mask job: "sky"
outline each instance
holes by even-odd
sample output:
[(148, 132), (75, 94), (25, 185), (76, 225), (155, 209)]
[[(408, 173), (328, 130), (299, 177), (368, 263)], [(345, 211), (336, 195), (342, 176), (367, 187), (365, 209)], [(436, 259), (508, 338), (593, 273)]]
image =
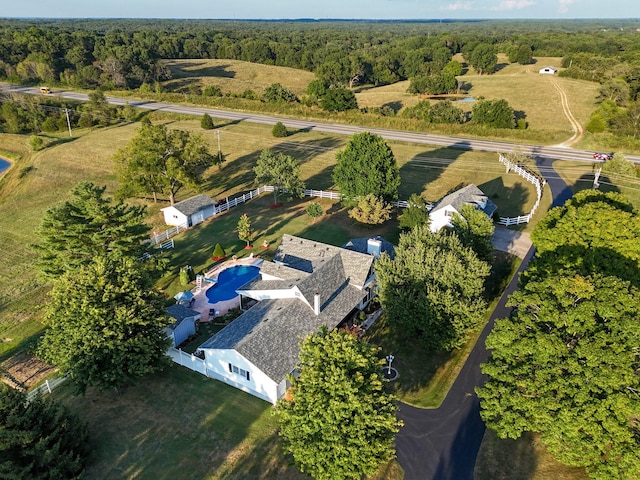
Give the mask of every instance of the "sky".
[(0, 17), (93, 18), (161, 18), (226, 19), (293, 19), (302, 18), (325, 19), (500, 19), (627, 18), (640, 18), (640, 1), (635, 0), (314, 0), (98, 0), (0, 0)]

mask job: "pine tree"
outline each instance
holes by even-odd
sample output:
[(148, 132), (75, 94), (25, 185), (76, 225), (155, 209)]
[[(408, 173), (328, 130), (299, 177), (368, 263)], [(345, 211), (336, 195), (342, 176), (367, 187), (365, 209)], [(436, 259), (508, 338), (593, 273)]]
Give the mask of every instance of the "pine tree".
[(25, 394), (12, 389), (0, 382), (0, 478), (44, 480), (75, 479), (81, 478), (85, 463), (91, 451), (86, 427), (77, 417), (50, 401), (37, 397), (28, 402)]
[(40, 254), (39, 264), (44, 273), (52, 277), (56, 277), (66, 271), (88, 263), (96, 256), (131, 256), (138, 259), (145, 251), (146, 247), (142, 242), (148, 238), (150, 228), (143, 222), (147, 212), (144, 207), (126, 205), (122, 202), (115, 202), (104, 194), (106, 187), (99, 187), (89, 182), (81, 182), (71, 190), (71, 199), (54, 205), (45, 214), (37, 232), (39, 243), (33, 246)]
[(206, 130), (210, 130), (214, 128), (214, 123), (211, 116), (207, 113), (204, 113), (202, 117), (201, 118), (201, 128)]
[(163, 298), (155, 289), (150, 278), (140, 266), (140, 262), (130, 257), (96, 257), (90, 263), (68, 271), (57, 279), (54, 283), (45, 319), (47, 329), (38, 350), (41, 357), (59, 368), (62, 373), (71, 372), (71, 379), (81, 393), (94, 384), (103, 389), (118, 388), (134, 381), (144, 375), (163, 369), (170, 362), (165, 354), (170, 342), (164, 331), (167, 321)]

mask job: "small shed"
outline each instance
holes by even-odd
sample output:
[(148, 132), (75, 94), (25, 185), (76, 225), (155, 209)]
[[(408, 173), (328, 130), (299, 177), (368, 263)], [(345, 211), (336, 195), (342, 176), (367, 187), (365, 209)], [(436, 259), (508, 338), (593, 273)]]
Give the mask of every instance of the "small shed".
[(556, 73), (558, 71), (557, 68), (551, 66), (547, 66), (539, 70), (539, 74), (548, 74), (552, 75)]
[(179, 304), (177, 304), (166, 308), (167, 312), (174, 322), (168, 326), (165, 330), (168, 336), (172, 339), (173, 343), (172, 346), (176, 347), (185, 341), (190, 336), (195, 334), (196, 332), (195, 322), (201, 318), (201, 313), (199, 312)]
[(215, 201), (205, 194), (200, 194), (167, 207), (161, 209), (163, 213), (166, 225), (190, 227), (201, 223), (208, 218), (214, 215), (215, 211)]

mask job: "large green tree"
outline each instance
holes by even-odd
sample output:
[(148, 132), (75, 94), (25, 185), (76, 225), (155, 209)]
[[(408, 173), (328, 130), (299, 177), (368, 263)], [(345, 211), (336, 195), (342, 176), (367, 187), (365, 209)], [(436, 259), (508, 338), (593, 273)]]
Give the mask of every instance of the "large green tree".
[(356, 198), (369, 194), (383, 198), (388, 201), (397, 199), (400, 182), (400, 177), (394, 154), (383, 138), (375, 134), (367, 132), (361, 132), (353, 135), (345, 148), (336, 154), (337, 162), (333, 172), (333, 179), (347, 203), (357, 202)]
[(452, 231), (461, 241), (464, 245), (472, 249), (482, 260), (488, 260), (489, 256), (493, 249), (491, 238), (495, 229), (492, 219), (483, 212), (472, 205), (466, 204), (460, 208), (460, 214), (454, 213), (452, 220)]
[(144, 207), (127, 205), (122, 202), (115, 202), (104, 194), (106, 187), (99, 187), (89, 182), (81, 182), (72, 189), (70, 199), (56, 204), (45, 213), (37, 232), (40, 241), (34, 246), (40, 254), (39, 265), (46, 274), (55, 277), (66, 271), (88, 263), (96, 256), (132, 256), (136, 258), (145, 253), (146, 247), (142, 242), (148, 238), (149, 228), (144, 222), (146, 211)]
[(450, 349), (459, 347), (465, 340), (467, 332), (482, 320), (487, 305), (483, 298), (484, 282), (491, 268), (469, 248), (464, 246), (455, 235), (433, 234), (426, 225), (414, 227), (410, 232), (401, 234), (394, 260), (383, 254), (375, 266), (378, 283), (380, 300), (392, 325), (403, 335), (418, 338), (429, 349)]
[(20, 479), (47, 480), (78, 479), (82, 477), (84, 466), (90, 452), (90, 446), (86, 427), (80, 420), (65, 409), (50, 401), (37, 397), (28, 402), (25, 394), (0, 383), (0, 479)]
[(171, 204), (175, 203), (175, 196), (184, 186), (198, 191), (202, 182), (202, 174), (213, 163), (213, 159), (204, 140), (200, 135), (180, 130), (170, 130), (163, 124), (154, 125), (149, 122), (144, 122), (133, 139), (122, 149), (117, 152), (114, 158), (120, 184), (119, 193), (124, 196), (132, 196), (140, 194), (151, 194), (156, 201), (158, 193), (168, 194)]
[(515, 112), (505, 99), (498, 100), (480, 100), (475, 103), (472, 109), (472, 121), (478, 124), (481, 124), (496, 128), (514, 128), (516, 124), (515, 117)]
[(632, 282), (636, 287), (640, 285), (640, 218), (626, 198), (622, 194), (587, 190), (578, 193), (563, 206), (552, 209), (536, 226), (531, 236), (536, 249), (537, 261), (530, 266), (528, 275), (542, 276), (560, 271), (578, 272), (584, 275), (599, 273), (616, 276)]
[(169, 362), (165, 354), (170, 342), (163, 329), (168, 324), (162, 296), (154, 288), (151, 280), (135, 259), (130, 257), (96, 257), (92, 262), (65, 273), (55, 281), (48, 306), (45, 322), (47, 327), (43, 340), (38, 350), (43, 359), (58, 367), (62, 373), (71, 373), (71, 379), (80, 391), (85, 391), (88, 386), (94, 385), (104, 389), (117, 388), (126, 385), (144, 375), (163, 369)]
[(465, 59), (480, 75), (493, 73), (497, 64), (498, 59), (496, 49), (494, 46), (486, 43), (480, 43), (467, 55), (465, 53)]
[(301, 346), (299, 376), (291, 379), (292, 385), (289, 394), (277, 404), (276, 411), (281, 425), (280, 434), (285, 440), (285, 449), (291, 454), (301, 470), (320, 480), (361, 479), (363, 475), (371, 475), (382, 465), (394, 457), (394, 437), (402, 423), (396, 419), (397, 406), (392, 395), (385, 391), (381, 370), (384, 362), (378, 357), (378, 348), (358, 340), (353, 335), (341, 330), (327, 331), (325, 326), (318, 333), (305, 338)]
[(482, 372), (488, 375), (488, 381), (478, 392), (482, 407), (481, 415), (487, 424), (503, 438), (518, 438), (523, 432), (538, 432), (549, 451), (559, 460), (568, 465), (586, 467), (592, 479), (640, 479), (640, 375), (640, 354), (638, 348), (640, 336), (640, 292), (628, 283), (615, 277), (568, 275), (552, 275), (526, 282), (511, 298), (509, 303), (515, 307), (512, 317), (497, 321), (486, 343), (492, 353), (488, 363), (482, 366)]
[(264, 185), (270, 185), (274, 187), (274, 203), (277, 204), (279, 196), (284, 193), (288, 193), (299, 198), (304, 197), (304, 184), (300, 178), (300, 166), (296, 159), (289, 155), (274, 152), (269, 149), (263, 149), (254, 167), (255, 179), (256, 183)]

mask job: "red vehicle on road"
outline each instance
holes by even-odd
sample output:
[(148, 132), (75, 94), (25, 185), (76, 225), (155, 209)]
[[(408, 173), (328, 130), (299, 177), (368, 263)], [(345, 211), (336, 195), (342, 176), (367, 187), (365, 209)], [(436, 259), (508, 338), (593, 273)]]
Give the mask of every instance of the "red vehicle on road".
[(599, 153), (597, 152), (593, 154), (593, 158), (595, 159), (602, 160), (608, 160), (612, 159), (614, 154), (612, 153)]

